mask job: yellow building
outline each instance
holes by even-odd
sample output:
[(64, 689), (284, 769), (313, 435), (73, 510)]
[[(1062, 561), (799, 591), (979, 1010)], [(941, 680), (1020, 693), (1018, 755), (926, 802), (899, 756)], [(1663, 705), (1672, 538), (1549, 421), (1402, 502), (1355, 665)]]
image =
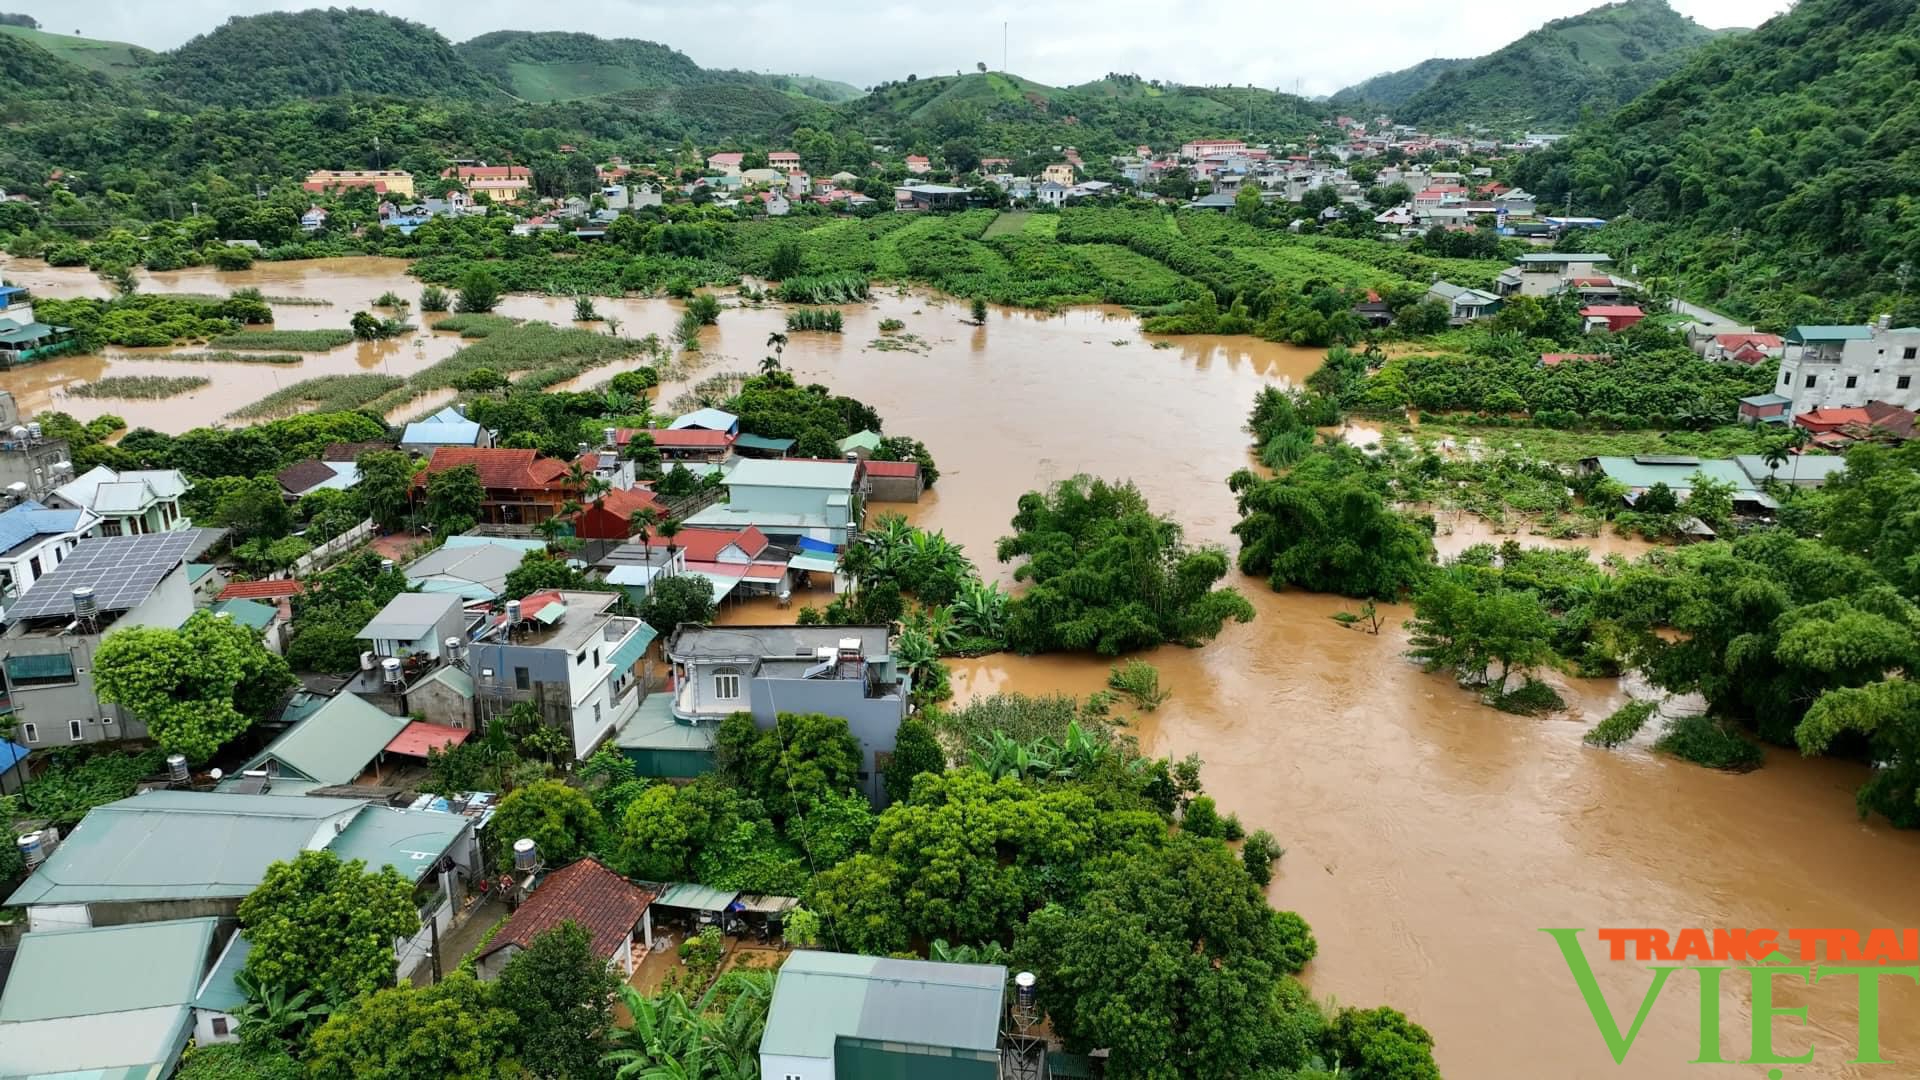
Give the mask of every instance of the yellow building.
[(414, 196), (414, 179), (411, 173), (398, 170), (317, 170), (309, 174), (303, 186), (306, 191), (317, 193), (346, 188), (371, 187), (378, 193), (410, 198)]
[(1056, 183), (1070, 187), (1076, 183), (1074, 171), (1071, 165), (1064, 163), (1055, 163), (1045, 167), (1042, 174), (1042, 181)]

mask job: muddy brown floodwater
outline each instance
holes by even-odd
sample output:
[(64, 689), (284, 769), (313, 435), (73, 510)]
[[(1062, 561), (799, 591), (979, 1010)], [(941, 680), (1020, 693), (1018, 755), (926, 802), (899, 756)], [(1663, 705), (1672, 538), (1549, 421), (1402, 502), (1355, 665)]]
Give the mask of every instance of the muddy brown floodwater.
[[(1150, 654), (1174, 696), (1136, 729), (1149, 753), (1203, 756), (1207, 789), (1252, 828), (1269, 828), (1287, 850), (1269, 897), (1310, 921), (1322, 947), (1307, 976), (1316, 993), (1356, 1005), (1395, 1004), (1432, 1030), (1446, 1076), (1482, 1080), (1767, 1075), (1765, 1066), (1698, 1067), (1698, 980), (1677, 976), (1653, 1008), (1625, 1066), (1615, 1066), (1544, 927), (1886, 927), (1920, 922), (1920, 838), (1857, 819), (1851, 794), (1865, 777), (1861, 767), (1771, 751), (1766, 768), (1742, 777), (1715, 773), (1630, 748), (1607, 753), (1582, 746), (1583, 731), (1625, 699), (1617, 680), (1559, 680), (1571, 714), (1540, 721), (1502, 715), (1406, 661), (1405, 608), (1393, 608), (1380, 635), (1345, 629), (1328, 618), (1348, 605), (1237, 578), (1259, 615), (1200, 650), (1164, 648)], [(791, 372), (874, 404), (892, 430), (924, 439), (943, 470), (938, 489), (907, 513), (963, 544), (990, 576), (1011, 577), (991, 556), (1020, 493), (1079, 472), (1136, 481), (1156, 507), (1183, 522), (1192, 541), (1231, 545), (1234, 508), (1223, 478), (1249, 460), (1242, 422), (1259, 387), (1304, 379), (1319, 353), (1245, 338), (1180, 338), (1156, 349), (1127, 312), (1085, 308), (1050, 317), (996, 309), (982, 328), (967, 324), (964, 305), (888, 290), (869, 305), (848, 306), (845, 335), (794, 334), (784, 356)], [(62, 407), (84, 416), (110, 410), (176, 432), (257, 397), (253, 371), (112, 355), (17, 370), (0, 378), (29, 408)], [(1816, 1047), (1814, 1063), (1784, 1066), (1787, 1078), (1920, 1076), (1920, 990), (1886, 986), (1881, 1023), (1887, 1065), (1850, 1065), (1857, 1013), (1851, 979), (1808, 990), (1798, 980), (1779, 980), (1777, 1005), (1810, 1007), (1811, 1025), (1775, 1024), (1786, 1053)], [(269, 265), (241, 274), (153, 274), (153, 291), (218, 291), (253, 284), (269, 294), (334, 298), (333, 308), (276, 308), (284, 326), (336, 326), (386, 288), (418, 296), (399, 263), (373, 259)], [(1004, 690), (1085, 694), (1101, 686), (1108, 664), (1087, 659), (997, 656), (953, 665), (960, 698)], [(203, 370), (218, 381), (200, 396), (146, 411), (53, 394), (75, 380), (154, 370)], [(688, 378), (754, 367), (784, 316), (774, 307), (728, 311), (705, 333), (703, 366)], [(372, 361), (356, 346), (277, 374), (281, 380), (388, 363), (401, 375), (458, 346), (429, 335)], [(91, 275), (15, 262), (6, 275), (49, 296), (101, 292)], [(599, 302), (633, 336), (670, 330), (678, 305), (653, 300)], [(1649, 980), (1635, 965), (1599, 963), (1601, 985), (1624, 1027)], [(1744, 976), (1727, 976), (1722, 1037), (1728, 1059), (1744, 1058), (1750, 1012)], [(896, 317), (927, 344), (924, 353), (871, 350), (879, 318)], [(563, 321), (571, 314), (566, 300), (512, 296), (502, 312)], [(1469, 519), (1441, 541), (1445, 551), (1497, 536)], [(752, 606), (728, 610), (729, 620), (792, 617)], [(1644, 546), (1610, 537), (1591, 546), (1632, 555)]]

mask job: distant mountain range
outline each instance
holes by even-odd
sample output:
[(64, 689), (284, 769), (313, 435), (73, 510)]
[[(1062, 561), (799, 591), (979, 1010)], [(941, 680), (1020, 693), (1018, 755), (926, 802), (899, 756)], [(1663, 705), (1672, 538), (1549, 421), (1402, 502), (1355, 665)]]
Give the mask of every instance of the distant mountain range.
[(1476, 123), (1499, 129), (1567, 127), (1589, 115), (1612, 112), (1678, 70), (1697, 49), (1731, 31), (1710, 30), (1675, 12), (1665, 0), (1625, 0), (1544, 25), (1485, 57), (1468, 60), (1430, 60), (1411, 68), (1378, 76), (1338, 92), (1329, 102), (1341, 108), (1380, 106), (1401, 122), (1440, 128)]

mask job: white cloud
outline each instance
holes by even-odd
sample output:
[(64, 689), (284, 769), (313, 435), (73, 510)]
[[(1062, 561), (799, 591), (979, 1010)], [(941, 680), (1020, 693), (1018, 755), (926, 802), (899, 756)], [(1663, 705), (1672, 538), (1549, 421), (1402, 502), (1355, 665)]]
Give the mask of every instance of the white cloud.
[[(705, 66), (813, 74), (866, 86), (887, 79), (971, 70), (978, 61), (1001, 68), (1003, 20), (1007, 25), (1007, 67), (1052, 86), (1087, 81), (1115, 71), (1194, 84), (1245, 83), (1318, 94), (1435, 56), (1476, 56), (1490, 52), (1540, 23), (1588, 9), (1594, 0), (1543, 0), (1470, 14), (1458, 5), (1386, 0), (1356, 8), (1326, 2), (1259, 3), (1246, 0), (1105, 0), (1101, 3), (911, 4), (899, 1), (819, 0), (806, 4), (741, 1), (584, 0), (549, 7), (518, 0), (384, 0), (358, 1), (435, 27), (456, 41), (495, 29), (556, 29), (655, 40), (679, 49)], [(290, 6), (253, 0), (180, 0), (163, 5), (120, 0), (75, 0), (55, 8), (40, 2), (23, 6), (49, 29), (168, 49), (230, 17)], [(1787, 0), (1673, 0), (1675, 8), (1708, 26), (1755, 26), (1787, 7)]]

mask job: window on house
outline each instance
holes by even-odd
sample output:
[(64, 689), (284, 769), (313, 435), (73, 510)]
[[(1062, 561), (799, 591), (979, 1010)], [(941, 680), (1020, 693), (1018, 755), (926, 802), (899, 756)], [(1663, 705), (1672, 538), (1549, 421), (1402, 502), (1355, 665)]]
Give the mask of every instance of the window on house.
[(42, 569), (40, 560), (37, 556), (31, 558), (29, 562), (30, 571), (33, 577), (37, 579), (42, 575)]
[(1903, 359), (1909, 360), (1913, 360), (1920, 356), (1920, 347), (1907, 347), (1903, 349)]
[(1910, 388), (1911, 383), (1911, 376), (1904, 375), (1897, 377), (1897, 388), (1902, 390)]
[(78, 720), (69, 721), (69, 727), (70, 737), (72, 741), (81, 741), (83, 734), (83, 729), (82, 722)]
[(593, 666), (597, 667), (600, 666), (600, 651), (596, 649), (592, 652)]
[(740, 673), (733, 669), (720, 669), (715, 672), (714, 679), (715, 694), (718, 699), (725, 700), (737, 700), (740, 696)]
[(530, 689), (530, 671), (524, 667), (515, 667), (514, 673), (515, 686), (517, 690), (525, 691)]
[(585, 663), (588, 654), (584, 651), (576, 656), (576, 663), (577, 665)]
[(1857, 387), (1858, 376), (1847, 376), (1845, 385), (1849, 390)]
[(1805, 380), (1805, 388), (1811, 389), (1815, 387), (1816, 380), (1816, 376), (1812, 375), (1808, 375)]
[(37, 724), (29, 722), (22, 724), (23, 737), (28, 744), (34, 744), (38, 742)]
[(1782, 371), (1781, 385), (1787, 385), (1790, 381), (1790, 373)]
[(227, 1019), (223, 1017), (215, 1017), (211, 1019), (211, 1029), (215, 1037), (225, 1037), (229, 1032), (229, 1027)]
[(6, 657), (5, 670), (8, 684), (16, 689), (43, 686), (68, 685), (76, 681), (75, 670), (70, 653), (62, 653), (19, 655)]
[(602, 718), (602, 704), (596, 701), (593, 706), (593, 717), (595, 725), (599, 724)]

